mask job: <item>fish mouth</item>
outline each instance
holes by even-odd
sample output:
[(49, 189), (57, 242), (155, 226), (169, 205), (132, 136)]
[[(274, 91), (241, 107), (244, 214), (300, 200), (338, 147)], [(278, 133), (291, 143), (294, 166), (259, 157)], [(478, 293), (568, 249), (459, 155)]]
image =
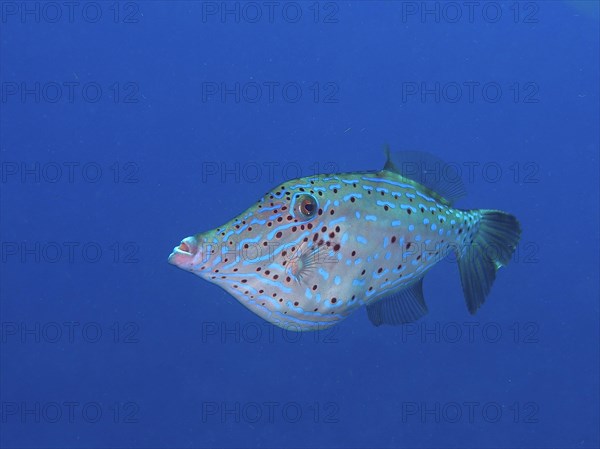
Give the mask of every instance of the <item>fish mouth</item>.
[(177, 252), (193, 255), (197, 252), (197, 244), (198, 243), (190, 241), (194, 238), (190, 237), (189, 237), (183, 240), (182, 240), (179, 246), (175, 248), (176, 253)]
[(179, 245), (174, 248), (168, 259), (168, 262), (181, 268), (190, 270), (194, 267), (195, 260), (199, 253), (199, 247), (197, 239), (194, 236), (184, 238)]

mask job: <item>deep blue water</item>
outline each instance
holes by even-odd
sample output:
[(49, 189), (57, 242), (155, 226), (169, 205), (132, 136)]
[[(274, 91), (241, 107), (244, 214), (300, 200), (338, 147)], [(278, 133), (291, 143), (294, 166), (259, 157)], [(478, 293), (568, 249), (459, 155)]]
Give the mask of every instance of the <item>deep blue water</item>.
[[(470, 11), (466, 3), (370, 2), (233, 3), (152, 1), (80, 3), (3, 2), (0, 26), (1, 126), (1, 188), (0, 447), (38, 447), (244, 447), (595, 448), (599, 446), (599, 289), (598, 280), (599, 26), (597, 2), (483, 2)], [(497, 208), (516, 214), (523, 228), (522, 240), (510, 265), (501, 270), (487, 302), (474, 317), (466, 311), (456, 264), (444, 261), (426, 276), (424, 288), (430, 312), (422, 321), (402, 327), (373, 327), (362, 309), (328, 332), (292, 334), (265, 323), (216, 286), (166, 264), (167, 256), (183, 237), (222, 225), (284, 179), (316, 173), (382, 168), (386, 142), (395, 149), (428, 150), (459, 168), (470, 195), (457, 203), (460, 208)]]

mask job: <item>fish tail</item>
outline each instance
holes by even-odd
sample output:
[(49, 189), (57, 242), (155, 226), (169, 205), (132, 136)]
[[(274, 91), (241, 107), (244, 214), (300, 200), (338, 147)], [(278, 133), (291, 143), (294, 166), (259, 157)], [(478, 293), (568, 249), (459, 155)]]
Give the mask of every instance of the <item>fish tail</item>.
[(497, 270), (509, 262), (520, 238), (521, 230), (519, 222), (513, 215), (497, 210), (479, 210), (480, 217), (474, 236), (463, 244), (458, 260), (460, 276), (467, 307), (470, 313), (474, 314), (483, 303), (495, 279)]

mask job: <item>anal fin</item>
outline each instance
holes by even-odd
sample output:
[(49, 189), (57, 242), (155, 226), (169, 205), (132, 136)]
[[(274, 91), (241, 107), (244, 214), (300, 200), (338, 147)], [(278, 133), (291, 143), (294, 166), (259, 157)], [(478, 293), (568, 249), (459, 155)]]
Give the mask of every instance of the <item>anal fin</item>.
[(383, 298), (372, 304), (367, 306), (367, 312), (369, 320), (377, 327), (383, 324), (394, 325), (400, 325), (410, 323), (419, 319), (427, 313), (428, 309), (423, 296), (422, 278), (403, 289), (387, 297)]

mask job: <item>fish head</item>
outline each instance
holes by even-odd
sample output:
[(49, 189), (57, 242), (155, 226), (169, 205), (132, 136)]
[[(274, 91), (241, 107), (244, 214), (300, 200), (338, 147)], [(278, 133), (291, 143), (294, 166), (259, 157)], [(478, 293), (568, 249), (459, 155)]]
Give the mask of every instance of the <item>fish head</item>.
[(293, 330), (313, 330), (327, 327), (338, 322), (360, 305), (359, 296), (353, 292), (352, 277), (362, 269), (353, 261), (352, 266), (346, 261), (357, 254), (350, 242), (354, 242), (358, 227), (353, 225), (359, 188), (356, 184), (343, 182), (337, 177), (308, 177), (289, 181), (273, 189), (246, 211), (218, 228), (183, 239), (169, 257), (169, 262), (185, 270), (190, 271), (223, 288), (248, 308), (271, 323)]

